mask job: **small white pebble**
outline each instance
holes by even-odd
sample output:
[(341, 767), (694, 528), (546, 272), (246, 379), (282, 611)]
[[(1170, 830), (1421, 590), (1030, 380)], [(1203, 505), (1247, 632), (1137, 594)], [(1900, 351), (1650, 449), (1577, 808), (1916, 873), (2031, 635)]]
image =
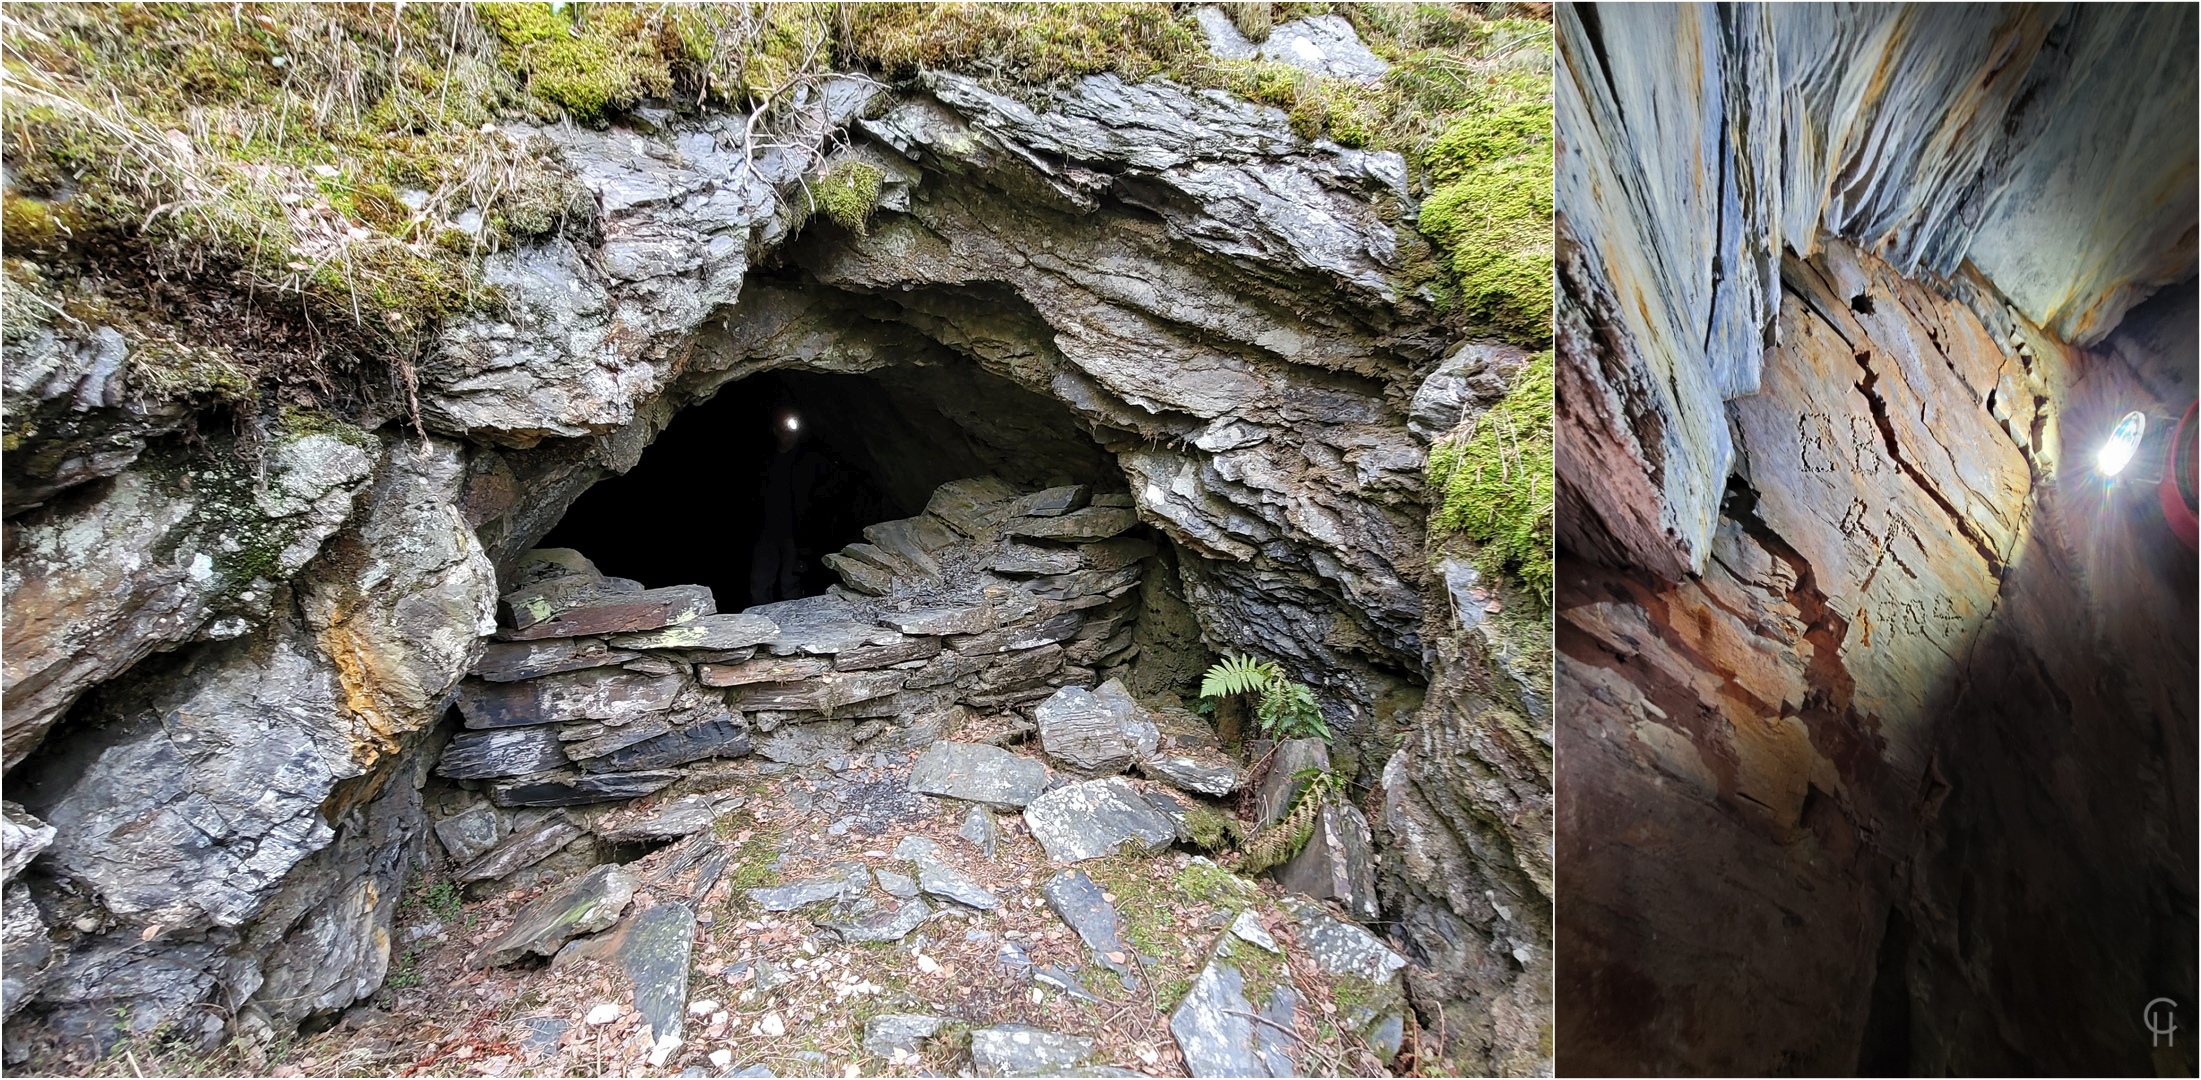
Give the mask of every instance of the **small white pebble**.
[(729, 1066), (733, 1059), (733, 1052), (729, 1049), (722, 1048), (713, 1051), (708, 1055), (708, 1059), (714, 1067), (723, 1069)]
[(720, 1006), (717, 1001), (709, 999), (702, 999), (689, 1003), (688, 1014), (695, 1016), (705, 1016), (719, 1011)]
[(784, 1035), (786, 1030), (784, 1022), (777, 1013), (767, 1013), (760, 1022), (759, 1029), (763, 1035), (776, 1038)]
[(621, 1012), (620, 1006), (613, 1003), (602, 1003), (591, 1008), (585, 1016), (585, 1023), (592, 1026), (598, 1026), (609, 1023), (617, 1019)]

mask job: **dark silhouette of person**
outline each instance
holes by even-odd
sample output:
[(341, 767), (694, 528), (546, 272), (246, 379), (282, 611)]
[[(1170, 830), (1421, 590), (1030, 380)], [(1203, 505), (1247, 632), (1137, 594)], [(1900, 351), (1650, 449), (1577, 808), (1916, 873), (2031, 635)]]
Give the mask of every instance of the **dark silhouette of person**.
[(801, 569), (797, 547), (797, 527), (809, 510), (811, 497), (823, 464), (820, 457), (803, 446), (800, 417), (786, 410), (775, 419), (776, 450), (765, 470), (761, 486), (762, 528), (753, 551), (750, 578), (750, 606), (799, 597)]

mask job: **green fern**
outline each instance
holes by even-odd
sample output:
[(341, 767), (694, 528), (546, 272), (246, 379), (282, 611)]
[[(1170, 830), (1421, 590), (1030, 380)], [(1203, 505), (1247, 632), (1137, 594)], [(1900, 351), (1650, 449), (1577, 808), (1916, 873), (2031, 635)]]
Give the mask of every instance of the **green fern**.
[(1204, 676), (1200, 693), (1203, 698), (1214, 698), (1243, 693), (1259, 693), (1277, 679), (1279, 673), (1272, 664), (1245, 656), (1230, 654), (1207, 670)]
[(1302, 684), (1286, 678), (1273, 663), (1232, 653), (1208, 669), (1203, 678), (1201, 693), (1203, 701), (1239, 694), (1254, 694), (1256, 718), (1265, 734), (1278, 740), (1311, 737), (1329, 740), (1333, 735), (1324, 721), (1312, 691)]

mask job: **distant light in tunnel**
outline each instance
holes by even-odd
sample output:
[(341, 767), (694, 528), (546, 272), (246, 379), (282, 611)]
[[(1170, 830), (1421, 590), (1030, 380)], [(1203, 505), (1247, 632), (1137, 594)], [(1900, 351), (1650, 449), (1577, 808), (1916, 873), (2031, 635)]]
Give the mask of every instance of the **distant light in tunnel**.
[(800, 424), (799, 417), (793, 415), (789, 415), (784, 418), (783, 424), (786, 430), (790, 432), (794, 432), (799, 430)]
[(2099, 452), (2097, 458), (2097, 469), (2103, 476), (2115, 476), (2131, 461), (2139, 447), (2145, 432), (2146, 418), (2141, 411), (2132, 411), (2122, 417)]

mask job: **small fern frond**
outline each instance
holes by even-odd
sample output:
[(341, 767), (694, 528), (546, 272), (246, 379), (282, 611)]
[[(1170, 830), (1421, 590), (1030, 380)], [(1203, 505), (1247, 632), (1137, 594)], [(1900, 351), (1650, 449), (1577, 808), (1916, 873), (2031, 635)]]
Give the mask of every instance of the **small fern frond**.
[(1261, 692), (1276, 679), (1276, 669), (1270, 664), (1245, 656), (1233, 654), (1226, 657), (1208, 669), (1203, 678), (1200, 694), (1203, 698), (1215, 698), (1236, 694)]

